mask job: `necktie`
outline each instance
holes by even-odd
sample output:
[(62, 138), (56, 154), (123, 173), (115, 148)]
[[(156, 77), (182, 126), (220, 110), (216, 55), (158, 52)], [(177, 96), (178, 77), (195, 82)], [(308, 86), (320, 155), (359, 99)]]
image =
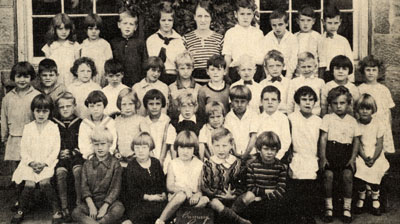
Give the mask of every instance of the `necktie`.
[[(160, 50), (159, 55), (158, 55), (162, 60), (165, 64), (166, 58), (166, 50), (163, 46)], [(157, 33), (158, 37), (163, 40), (165, 45), (169, 45), (170, 41), (174, 39), (175, 38), (170, 38), (162, 36), (160, 33)]]
[(280, 77), (273, 77), (271, 78), (271, 82), (279, 81), (278, 82), (282, 81), (282, 78)]
[(327, 37), (333, 39), (334, 35), (333, 33), (329, 32), (327, 32), (326, 35)]
[(252, 85), (252, 81), (250, 80), (248, 81), (244, 81), (244, 85)]

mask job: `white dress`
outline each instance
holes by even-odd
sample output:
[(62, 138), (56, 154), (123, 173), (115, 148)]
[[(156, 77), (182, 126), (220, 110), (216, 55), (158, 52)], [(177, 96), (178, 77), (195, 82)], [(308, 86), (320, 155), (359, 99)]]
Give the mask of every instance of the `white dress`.
[(77, 116), (83, 119), (88, 118), (89, 114), (88, 108), (86, 107), (84, 103), (86, 99), (91, 92), (95, 90), (101, 90), (101, 88), (98, 84), (91, 80), (90, 81), (86, 83), (82, 83), (82, 82), (76, 79), (75, 81), (68, 86), (67, 87), (67, 91), (69, 91), (75, 97), (76, 101), (76, 107), (75, 111)]
[(190, 188), (194, 193), (200, 191), (199, 187), (199, 183), (201, 176), (203, 166), (203, 162), (201, 162), (198, 158), (194, 156), (191, 161), (189, 165), (190, 166), (185, 166), (185, 165), (181, 159), (177, 158), (171, 161), (169, 165), (170, 166), (172, 167), (174, 175), (175, 175), (175, 186), (183, 188)]
[[(14, 173), (11, 180), (16, 182), (14, 183), (20, 184), (23, 180), (30, 181), (37, 183), (42, 180), (50, 178), (54, 175), (54, 169), (59, 159), (57, 159), (60, 149), (60, 143), (61, 143), (58, 125), (49, 120), (40, 133), (34, 120), (26, 125), (25, 125), (21, 142), (21, 161)], [(32, 168), (27, 165), (33, 161), (48, 164), (39, 174), (34, 173)]]

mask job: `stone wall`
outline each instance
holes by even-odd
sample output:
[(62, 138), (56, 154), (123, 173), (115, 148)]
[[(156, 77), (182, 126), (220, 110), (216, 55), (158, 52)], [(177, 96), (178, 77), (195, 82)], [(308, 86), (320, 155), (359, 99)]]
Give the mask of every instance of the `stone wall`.
[[(14, 9), (15, 4), (15, 0), (0, 0), (0, 73), (2, 80), (8, 75), (13, 64), (15, 63), (17, 51), (16, 50), (16, 26), (15, 7)], [(0, 82), (0, 90), (2, 90), (2, 82)], [(1, 91), (0, 95), (3, 96), (3, 91)]]

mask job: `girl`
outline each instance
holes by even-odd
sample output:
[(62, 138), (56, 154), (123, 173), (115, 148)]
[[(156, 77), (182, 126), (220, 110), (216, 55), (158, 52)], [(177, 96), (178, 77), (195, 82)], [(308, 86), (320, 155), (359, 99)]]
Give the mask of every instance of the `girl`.
[(356, 110), (358, 117), (358, 122), (361, 134), (361, 144), (356, 163), (357, 170), (354, 176), (360, 179), (358, 189), (359, 198), (356, 204), (355, 213), (361, 213), (364, 205), (364, 201), (366, 197), (366, 185), (368, 184), (372, 190), (372, 213), (377, 216), (381, 215), (379, 198), (380, 192), (379, 192), (381, 180), (385, 173), (389, 168), (389, 164), (383, 152), (383, 147), (385, 128), (384, 124), (380, 122), (379, 118), (372, 115), (377, 112), (377, 105), (373, 97), (368, 94), (363, 94), (357, 102), (356, 105)]
[(74, 61), (80, 57), (80, 44), (76, 41), (75, 28), (73, 22), (68, 15), (63, 13), (58, 13), (52, 20), (51, 24), (47, 33), (46, 32), (47, 39), (47, 43), (42, 49), (43, 54), (44, 52), (46, 58), (53, 59), (56, 63), (58, 67), (59, 77), (58, 81), (66, 86), (72, 83), (74, 78), (70, 71)]
[(325, 203), (325, 213), (323, 218), (325, 222), (333, 222), (333, 216), (332, 191), (333, 177), (342, 178), (343, 182), (343, 193), (344, 199), (343, 210), (343, 214), (342, 218), (345, 223), (350, 223), (352, 220), (351, 211), (351, 207), (353, 180), (353, 174), (355, 171), (355, 160), (357, 155), (360, 142), (359, 137), (361, 135), (359, 129), (356, 119), (346, 113), (351, 105), (352, 97), (348, 89), (343, 86), (338, 86), (330, 91), (327, 99), (329, 104), (332, 109), (333, 113), (324, 115), (321, 126), (320, 145), (320, 168), (324, 173)]
[(195, 133), (188, 130), (184, 130), (178, 134), (174, 143), (174, 148), (178, 153), (178, 157), (171, 161), (168, 168), (167, 177), (167, 189), (170, 192), (168, 196), (169, 202), (156, 222), (156, 224), (163, 224), (170, 219), (183, 203), (188, 202), (190, 206), (199, 207), (201, 208), (206, 206), (209, 200), (208, 198), (202, 195), (200, 186), (202, 178), (202, 171), (203, 163), (197, 158), (198, 150), (198, 140)]
[(81, 57), (88, 57), (92, 59), (95, 63), (97, 70), (98, 74), (92, 79), (103, 88), (106, 84), (104, 77), (104, 67), (105, 61), (113, 57), (111, 47), (107, 41), (100, 37), (100, 32), (103, 27), (103, 23), (101, 17), (96, 14), (90, 14), (85, 17), (84, 24), (84, 28), (88, 38), (84, 40), (81, 45)]
[(45, 193), (49, 203), (51, 203), (53, 211), (53, 222), (62, 218), (58, 203), (56, 193), (50, 183), (50, 179), (54, 174), (54, 170), (58, 160), (57, 158), (60, 150), (60, 133), (57, 125), (50, 120), (54, 107), (50, 96), (41, 94), (32, 99), (31, 110), (35, 120), (24, 126), (21, 142), (21, 162), (12, 176), (12, 180), (19, 184), (25, 180), (25, 185), (20, 198), (20, 206), (16, 214), (12, 219), (12, 223), (20, 223), (22, 220), (30, 202), (34, 194), (35, 187), (38, 182), (40, 189)]
[(71, 72), (76, 78), (73, 83), (67, 86), (67, 91), (72, 93), (76, 100), (76, 115), (83, 119), (89, 116), (88, 111), (84, 104), (85, 100), (89, 94), (91, 92), (95, 90), (99, 90), (101, 89), (100, 85), (94, 82), (92, 78), (97, 75), (97, 70), (94, 63), (91, 58), (83, 57), (76, 60), (71, 68)]
[(123, 223), (125, 224), (132, 223), (153, 224), (155, 220), (161, 213), (166, 204), (166, 183), (164, 174), (160, 162), (156, 158), (149, 156), (155, 147), (154, 141), (148, 132), (142, 132), (133, 139), (131, 147), (137, 157), (130, 161), (124, 173), (123, 182), (126, 192), (126, 199), (124, 203), (128, 220)]
[(364, 83), (359, 86), (360, 94), (368, 93), (375, 99), (377, 106), (376, 116), (378, 116), (381, 121), (383, 121), (385, 129), (384, 132), (384, 138), (383, 148), (384, 152), (394, 153), (395, 151), (392, 132), (391, 127), (391, 122), (392, 118), (391, 114), (391, 110), (395, 105), (392, 98), (391, 94), (388, 88), (377, 81), (380, 75), (384, 73), (384, 66), (383, 62), (370, 55), (361, 60), (359, 64), (359, 72), (363, 75), (364, 79)]

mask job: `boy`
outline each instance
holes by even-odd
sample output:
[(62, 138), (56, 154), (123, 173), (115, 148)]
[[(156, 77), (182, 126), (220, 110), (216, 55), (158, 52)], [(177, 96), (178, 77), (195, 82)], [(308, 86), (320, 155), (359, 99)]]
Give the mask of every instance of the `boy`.
[(121, 30), (121, 36), (115, 38), (110, 42), (113, 54), (113, 58), (119, 61), (123, 64), (124, 72), (124, 76), (122, 82), (129, 87), (138, 82), (144, 78), (144, 74), (142, 70), (142, 66), (144, 62), (147, 57), (147, 52), (146, 48), (145, 43), (142, 39), (138, 38), (135, 32), (137, 28), (138, 24), (138, 19), (137, 15), (129, 11), (125, 11), (119, 14), (118, 28)]
[(274, 49), (280, 51), (284, 55), (285, 67), (283, 75), (289, 79), (291, 79), (296, 68), (297, 60), (298, 49), (298, 45), (297, 38), (285, 28), (289, 27), (288, 26), (288, 16), (285, 11), (280, 10), (276, 10), (272, 12), (269, 18), (272, 29), (269, 33), (265, 35), (263, 45), (264, 52), (268, 52)]
[(113, 135), (105, 127), (97, 126), (89, 135), (95, 154), (93, 157), (85, 162), (82, 168), (82, 197), (86, 203), (82, 204), (75, 208), (72, 214), (73, 218), (80, 223), (116, 223), (122, 216), (125, 209), (122, 203), (117, 200), (119, 196), (121, 188), (121, 182), (122, 168), (118, 160), (110, 155), (109, 152), (114, 140)]
[(226, 115), (225, 122), (225, 127), (231, 131), (233, 136), (235, 140), (236, 147), (235, 154), (238, 158), (241, 158), (243, 162), (249, 158), (253, 148), (257, 135), (257, 119), (258, 113), (248, 108), (249, 102), (251, 102), (252, 94), (250, 90), (247, 86), (242, 85), (238, 85), (230, 88), (230, 97), (232, 110)]
[[(353, 59), (353, 53), (350, 45), (348, 40), (344, 37), (337, 33), (342, 21), (340, 15), (339, 9), (335, 6), (325, 7), (323, 17), (323, 22), (326, 32), (322, 34), (321, 46), (321, 50), (319, 54), (320, 66), (319, 76), (327, 82), (331, 81), (333, 78), (332, 70), (328, 66), (333, 58), (338, 55), (343, 55), (347, 56), (350, 60), (352, 65), (354, 64)], [(349, 82), (354, 82), (354, 75), (351, 71), (349, 78)]]
[(290, 187), (293, 197), (295, 215), (299, 218), (301, 223), (316, 223), (313, 217), (313, 207), (318, 191), (309, 187), (316, 185), (318, 166), (318, 146), (320, 127), (322, 123), (322, 119), (313, 113), (313, 108), (318, 99), (316, 92), (310, 86), (304, 86), (295, 91), (294, 100), (300, 109), (292, 113), (288, 116), (291, 126), (293, 148), (292, 157), (289, 167), (291, 172), (289, 172), (290, 180)]
[(66, 93), (66, 88), (64, 84), (58, 83), (58, 75), (57, 66), (54, 60), (46, 58), (40, 62), (38, 67), (39, 67), (38, 71), (40, 79), (40, 83), (35, 87), (42, 93), (48, 95), (52, 98), (53, 102), (55, 102), (65, 91)]
[(222, 53), (225, 57), (226, 64), (229, 68), (225, 73), (230, 75), (231, 83), (238, 81), (240, 77), (235, 66), (237, 66), (236, 62), (242, 54), (254, 55), (255, 62), (258, 66), (254, 78), (258, 83), (263, 78), (262, 65), (263, 52), (261, 51), (262, 47), (263, 32), (258, 28), (252, 26), (252, 23), (257, 7), (253, 0), (240, 0), (236, 2), (234, 15), (238, 22), (234, 27), (229, 29), (225, 34)]
[(81, 169), (84, 162), (78, 146), (78, 142), (79, 130), (82, 120), (74, 114), (76, 104), (74, 96), (68, 92), (64, 92), (58, 99), (55, 104), (58, 109), (57, 117), (53, 117), (53, 121), (57, 124), (60, 132), (61, 141), (61, 145), (58, 164), (56, 166), (57, 187), (62, 209), (63, 216), (66, 222), (71, 221), (68, 203), (68, 187), (67, 182), (68, 176), (73, 175), (76, 198), (76, 205), (81, 205)]
[(122, 80), (124, 75), (123, 71), (123, 67), (121, 63), (114, 59), (110, 59), (106, 61), (104, 66), (105, 76), (106, 79), (108, 84), (102, 90), (105, 95), (106, 95), (108, 102), (108, 104), (104, 111), (105, 114), (110, 116), (115, 115), (115, 114), (120, 112), (120, 111), (117, 107), (117, 101), (118, 95), (121, 90), (129, 87), (121, 83)]
[(319, 115), (321, 111), (320, 103), (319, 102), (321, 91), (325, 85), (324, 80), (318, 78), (317, 71), (317, 63), (315, 58), (313, 54), (309, 52), (303, 52), (298, 55), (298, 59), (297, 72), (300, 76), (290, 80), (290, 83), (288, 93), (287, 104), (288, 114), (289, 114), (299, 109), (299, 105), (295, 103), (294, 97), (295, 93), (299, 88), (303, 86), (307, 86), (311, 87), (316, 94), (317, 98), (315, 100), (315, 106), (313, 106), (313, 114)]
[(256, 96), (252, 99), (250, 99), (249, 105), (249, 109), (250, 109), (258, 113), (259, 111), (260, 103), (257, 96), (258, 96), (261, 94), (262, 86), (258, 83), (253, 80), (254, 75), (256, 71), (256, 64), (251, 56), (247, 55), (243, 55), (239, 58), (238, 62), (238, 66), (237, 69), (241, 79), (231, 85), (231, 88), (238, 85), (243, 85), (247, 86), (250, 90), (252, 96)]
[(186, 130), (193, 131), (198, 137), (202, 125), (198, 120), (196, 114), (195, 114), (197, 110), (197, 99), (190, 93), (183, 93), (179, 95), (177, 99), (178, 109), (180, 113), (178, 119), (176, 119), (172, 120), (172, 124), (175, 128), (176, 129), (176, 133), (180, 133), (181, 131)]
[(258, 117), (258, 128), (257, 133), (261, 133), (265, 131), (272, 131), (277, 134), (281, 142), (281, 147), (279, 151), (276, 156), (280, 161), (284, 156), (288, 150), (291, 143), (291, 138), (289, 126), (289, 122), (287, 116), (278, 110), (278, 106), (281, 100), (281, 96), (280, 92), (276, 87), (272, 86), (266, 86), (262, 91), (261, 95), (262, 107), (262, 113)]

